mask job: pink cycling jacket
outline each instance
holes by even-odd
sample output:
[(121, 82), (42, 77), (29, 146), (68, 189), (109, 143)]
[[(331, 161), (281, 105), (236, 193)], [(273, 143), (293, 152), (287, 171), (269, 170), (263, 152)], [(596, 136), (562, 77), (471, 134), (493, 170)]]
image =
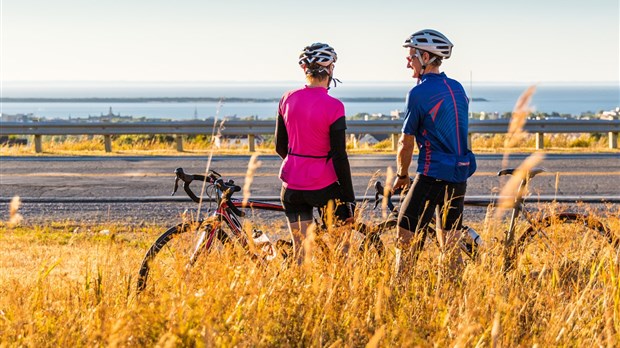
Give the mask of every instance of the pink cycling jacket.
[(324, 188), (332, 184), (338, 180), (333, 164), (328, 155), (330, 150), (330, 125), (337, 120), (345, 115), (344, 106), (341, 101), (328, 95), (326, 88), (319, 87), (313, 88), (307, 87), (287, 92), (282, 98), (279, 105), (279, 114), (283, 117), (288, 135), (288, 154), (283, 161), (279, 175), (285, 187), (298, 190), (316, 190)]

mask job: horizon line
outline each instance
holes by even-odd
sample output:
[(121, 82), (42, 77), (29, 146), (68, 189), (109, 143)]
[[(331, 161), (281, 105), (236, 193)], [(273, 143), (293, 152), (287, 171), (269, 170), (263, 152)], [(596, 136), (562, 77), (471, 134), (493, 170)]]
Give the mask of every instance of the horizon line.
[[(66, 83), (70, 84), (77, 83), (102, 83), (106, 84), (115, 83), (124, 83), (133, 84), (137, 83), (152, 84), (160, 83), (207, 84), (223, 83), (226, 84), (297, 84), (304, 81), (296, 80), (2, 80), (0, 83), (13, 83), (17, 84), (22, 83)], [(546, 81), (519, 81), (497, 80), (478, 81), (464, 80), (459, 81), (463, 83), (488, 84), (532, 84), (536, 85), (541, 84), (620, 84), (620, 80), (579, 81), (575, 80), (565, 81), (550, 80)], [(348, 82), (357, 84), (361, 83), (404, 84), (415, 82), (414, 78), (407, 80), (352, 80), (344, 81), (343, 85)]]

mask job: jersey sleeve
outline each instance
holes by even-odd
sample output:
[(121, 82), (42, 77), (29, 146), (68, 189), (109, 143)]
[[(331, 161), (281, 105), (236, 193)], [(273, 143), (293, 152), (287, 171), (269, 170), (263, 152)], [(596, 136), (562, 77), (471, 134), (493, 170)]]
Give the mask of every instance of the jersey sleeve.
[(278, 108), (277, 115), (284, 115), (283, 104), (286, 96), (283, 96), (280, 100), (278, 104)]
[(407, 94), (406, 101), (405, 117), (402, 130), (402, 133), (409, 135), (415, 135), (417, 131), (420, 120), (421, 114), (419, 105), (417, 105), (415, 98), (412, 94), (413, 90)]
[(336, 99), (334, 99), (334, 101), (333, 105), (334, 111), (331, 117), (330, 124), (330, 125), (333, 124), (341, 118), (346, 116), (345, 114), (345, 110), (344, 105), (340, 100)]
[(345, 132), (346, 126), (346, 121), (344, 116), (334, 122), (330, 127), (330, 155), (343, 195), (343, 199), (347, 202), (355, 202), (355, 195), (353, 190), (350, 166), (346, 150), (346, 136)]
[(283, 117), (279, 114), (277, 118), (276, 124), (275, 137), (275, 144), (276, 152), (283, 160), (287, 156), (288, 152), (288, 134)]

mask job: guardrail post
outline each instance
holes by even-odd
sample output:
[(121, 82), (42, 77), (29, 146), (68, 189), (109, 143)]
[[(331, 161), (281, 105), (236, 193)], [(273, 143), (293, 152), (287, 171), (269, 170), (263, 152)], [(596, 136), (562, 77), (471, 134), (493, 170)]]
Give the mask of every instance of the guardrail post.
[(34, 139), (35, 153), (42, 153), (42, 136), (40, 135), (34, 135)]
[(358, 148), (358, 143), (357, 138), (355, 134), (350, 134), (350, 140), (352, 143), (353, 148), (356, 149)]
[(110, 135), (104, 135), (104, 144), (105, 152), (108, 153), (112, 152), (111, 137)]
[(618, 133), (612, 132), (608, 132), (609, 142), (609, 148), (612, 149), (618, 148)]
[(253, 134), (249, 134), (248, 137), (249, 152), (255, 152), (255, 135)]
[(470, 151), (472, 148), (472, 133), (468, 133), (467, 138), (467, 147)]
[(392, 149), (393, 151), (397, 151), (398, 149), (398, 143), (400, 134), (393, 134), (391, 135), (392, 141)]
[(536, 149), (539, 150), (544, 149), (544, 133), (535, 133), (536, 141)]
[(177, 134), (176, 137), (176, 148), (178, 152), (183, 152), (183, 135), (179, 134)]

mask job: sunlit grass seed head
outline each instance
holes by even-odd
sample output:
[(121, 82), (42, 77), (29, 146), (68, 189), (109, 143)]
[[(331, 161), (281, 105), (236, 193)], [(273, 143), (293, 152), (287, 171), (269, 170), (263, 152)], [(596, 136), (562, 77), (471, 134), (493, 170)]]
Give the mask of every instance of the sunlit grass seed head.
[(10, 204), (9, 205), (9, 219), (8, 223), (7, 223), (9, 227), (14, 227), (18, 226), (22, 223), (23, 219), (23, 217), (18, 211), (20, 207), (21, 203), (20, 197), (18, 196), (14, 196), (11, 200)]

